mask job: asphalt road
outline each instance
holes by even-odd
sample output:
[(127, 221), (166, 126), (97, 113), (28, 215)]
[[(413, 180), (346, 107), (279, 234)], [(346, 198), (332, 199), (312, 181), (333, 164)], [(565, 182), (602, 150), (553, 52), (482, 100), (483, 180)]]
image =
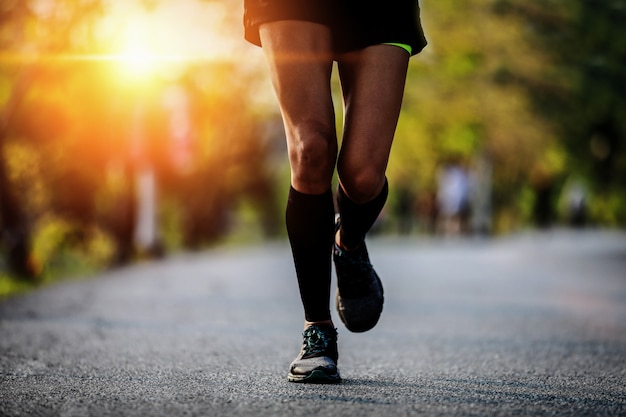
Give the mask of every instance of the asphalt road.
[(277, 242), (246, 249), (221, 249), (199, 254), (178, 255), (161, 262), (146, 263), (77, 282), (67, 282), (0, 302), (0, 416), (273, 416), (626, 416), (626, 233), (557, 231), (551, 234), (526, 234), (488, 241), (456, 240), (373, 239), (369, 244), (372, 260), (385, 284), (386, 305), (378, 327), (364, 334), (351, 334), (335, 319), (339, 331), (340, 367), (344, 381), (338, 385), (308, 385), (287, 383), (287, 367), (300, 348), (303, 319), (287, 243)]

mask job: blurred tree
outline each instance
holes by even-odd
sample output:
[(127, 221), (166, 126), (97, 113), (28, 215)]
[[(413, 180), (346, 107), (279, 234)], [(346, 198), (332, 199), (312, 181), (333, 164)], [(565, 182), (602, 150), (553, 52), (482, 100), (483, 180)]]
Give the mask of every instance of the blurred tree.
[[(165, 191), (182, 203), (183, 217), (183, 243), (190, 248), (196, 248), (215, 241), (229, 231), (232, 214), (239, 202), (246, 199), (252, 201), (267, 236), (278, 234), (277, 219), (280, 213), (276, 207), (275, 183), (278, 175), (271, 164), (275, 141), (281, 141), (282, 137), (269, 137), (263, 131), (265, 115), (248, 100), (253, 93), (256, 75), (240, 65), (236, 59), (190, 66), (178, 83), (178, 88), (182, 88), (190, 102), (190, 123), (193, 128), (193, 157), (181, 175), (172, 175), (173, 167), (167, 168), (163, 174)], [(171, 152), (165, 151), (163, 155), (164, 167), (172, 164), (168, 161)]]
[(7, 255), (7, 263), (10, 271), (22, 277), (33, 278), (37, 275), (38, 271), (30, 252), (31, 248), (31, 224), (19, 201), (19, 198), (11, 183), (9, 168), (6, 163), (7, 158), (4, 144), (9, 133), (12, 114), (20, 104), (21, 99), (24, 95), (24, 84), (28, 84), (27, 75), (22, 75), (21, 79), (16, 81), (13, 87), (13, 93), (5, 103), (0, 118), (0, 208), (3, 244)]
[[(132, 51), (138, 56), (121, 56), (117, 50), (121, 30), (106, 18), (110, 3), (86, 0), (56, 0), (52, 2), (27, 1), (4, 4), (0, 8), (0, 102), (2, 106), (0, 146), (0, 217), (6, 251), (13, 272), (31, 277), (38, 274), (55, 247), (88, 245), (89, 236), (107, 234), (115, 244), (114, 263), (126, 263), (135, 255), (134, 242), (138, 208), (136, 179), (147, 170), (154, 174), (159, 196), (174, 199), (182, 214), (183, 243), (190, 248), (217, 241), (231, 226), (231, 212), (242, 199), (253, 200), (270, 235), (277, 233), (274, 185), (276, 170), (270, 165), (269, 156), (275, 149), (264, 130), (266, 111), (258, 103), (258, 65), (241, 65), (239, 55), (208, 57), (185, 56), (177, 65), (165, 65), (169, 56), (150, 57), (163, 66), (152, 72), (131, 74), (121, 72), (122, 60), (145, 57), (147, 50)], [(224, 6), (223, 21), (214, 30), (239, 39), (240, 13)], [(131, 24), (157, 14), (166, 3), (147, 0), (137, 9), (129, 3)], [(180, 92), (186, 104), (178, 109), (165, 102), (168, 91), (173, 88)], [(35, 244), (45, 255), (33, 251), (33, 241), (39, 237), (57, 241)], [(214, 16), (222, 16), (216, 7)]]
[[(26, 200), (40, 197), (27, 196), (29, 191), (33, 191), (32, 187), (20, 188), (15, 167), (16, 162), (9, 153), (8, 145), (17, 144), (19, 148), (24, 141), (34, 141), (39, 145), (68, 126), (63, 126), (64, 119), (54, 104), (54, 97), (46, 94), (48, 88), (57, 93), (56, 86), (64, 69), (54, 63), (52, 58), (77, 46), (77, 31), (84, 30), (100, 10), (98, 1), (84, 1), (79, 2), (66, 0), (49, 3), (24, 1), (10, 2), (0, 7), (0, 58), (2, 62), (0, 73), (0, 84), (2, 88), (0, 118), (0, 199), (2, 235), (9, 267), (17, 275), (34, 278), (39, 272), (31, 252), (31, 245), (33, 221), (33, 207), (27, 204)], [(38, 167), (20, 166), (17, 170), (36, 170)]]
[(600, 2), (593, 0), (570, 2), (563, 0), (536, 0), (532, 2), (502, 0), (496, 3), (499, 15), (522, 22), (528, 27), (524, 35), (540, 53), (549, 56), (553, 64), (541, 72), (543, 82), (536, 84), (523, 77), (515, 81), (527, 87), (534, 103), (536, 113), (541, 116), (557, 131), (568, 156), (567, 171), (573, 175), (586, 178), (596, 194), (595, 200), (608, 202), (607, 210), (597, 213), (596, 220), (610, 224), (626, 224), (626, 198), (623, 191), (626, 187), (626, 147), (624, 143), (626, 136), (626, 96), (622, 93), (626, 88), (626, 33), (624, 29), (626, 18), (626, 4), (621, 0), (612, 0)]
[(430, 195), (436, 192), (435, 179), (439, 165), (450, 158), (462, 161), (471, 168), (477, 157), (488, 158), (493, 164), (493, 194), (496, 229), (501, 232), (509, 230), (524, 220), (520, 201), (525, 195), (522, 191), (529, 183), (530, 172), (541, 166), (547, 176), (557, 175), (562, 169), (562, 151), (551, 126), (538, 114), (534, 112), (527, 87), (510, 81), (519, 77), (536, 84), (541, 84), (544, 71), (552, 65), (550, 57), (535, 48), (525, 34), (527, 28), (525, 22), (503, 16), (496, 8), (497, 1), (472, 0), (454, 1), (422, 1), (422, 13), (429, 44), (423, 52), (411, 61), (403, 110), (389, 171), (390, 177), (399, 179), (405, 185), (408, 178), (413, 178), (413, 193), (419, 200), (430, 201)]

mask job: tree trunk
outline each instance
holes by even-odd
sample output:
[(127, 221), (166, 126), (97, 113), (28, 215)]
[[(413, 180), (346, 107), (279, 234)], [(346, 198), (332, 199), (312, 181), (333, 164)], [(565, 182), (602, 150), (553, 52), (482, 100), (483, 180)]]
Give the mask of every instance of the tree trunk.
[(4, 246), (7, 263), (10, 272), (23, 278), (35, 280), (39, 273), (32, 256), (31, 233), (31, 225), (27, 214), (20, 206), (19, 199), (10, 182), (7, 164), (7, 156), (5, 150), (5, 144), (9, 134), (11, 117), (22, 101), (33, 75), (33, 71), (23, 71), (17, 79), (12, 94), (0, 114), (0, 196), (1, 238)]

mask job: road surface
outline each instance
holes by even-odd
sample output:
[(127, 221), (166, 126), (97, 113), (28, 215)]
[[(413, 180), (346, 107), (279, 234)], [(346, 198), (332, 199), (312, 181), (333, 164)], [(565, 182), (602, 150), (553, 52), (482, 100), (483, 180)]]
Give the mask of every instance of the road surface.
[(548, 234), (532, 233), (490, 240), (464, 240), (379, 238), (369, 241), (372, 260), (385, 284), (386, 304), (378, 327), (364, 334), (351, 334), (334, 315), (339, 332), (340, 368), (344, 382), (338, 385), (308, 385), (287, 383), (287, 367), (300, 348), (303, 317), (287, 243), (274, 241), (257, 247), (213, 250), (203, 253), (177, 255), (163, 261), (136, 265), (85, 280), (65, 282), (0, 302), (0, 415), (5, 416), (549, 416), (626, 416), (626, 233), (599, 231), (558, 231)]

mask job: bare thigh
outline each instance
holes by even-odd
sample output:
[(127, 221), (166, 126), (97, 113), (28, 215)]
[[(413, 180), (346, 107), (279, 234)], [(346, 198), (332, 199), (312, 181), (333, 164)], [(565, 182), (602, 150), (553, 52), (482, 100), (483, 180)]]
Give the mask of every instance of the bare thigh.
[(337, 156), (337, 139), (335, 127), (335, 118), (330, 85), (333, 60), (331, 50), (331, 36), (328, 28), (317, 23), (298, 21), (278, 21), (264, 24), (260, 27), (260, 34), (264, 52), (270, 69), (273, 84), (279, 103), (285, 127), (291, 168), (291, 182), (293, 187), (300, 192), (312, 194), (320, 194), (326, 192), (330, 186)]
[(377, 45), (343, 55), (338, 60), (338, 65), (344, 100), (345, 109), (343, 138), (337, 166), (340, 183), (350, 198), (357, 202), (365, 202), (374, 198), (381, 190), (385, 181), (385, 173), (401, 107), (409, 58), (408, 53), (400, 48), (388, 45)]

